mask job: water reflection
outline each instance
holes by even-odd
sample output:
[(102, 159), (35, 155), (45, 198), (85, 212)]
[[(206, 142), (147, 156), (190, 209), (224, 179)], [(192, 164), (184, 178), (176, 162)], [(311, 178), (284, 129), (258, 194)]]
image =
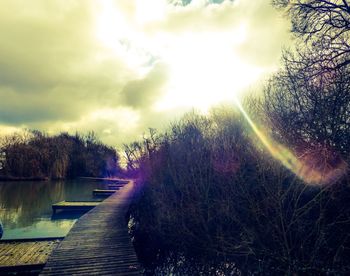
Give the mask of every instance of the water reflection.
[(1, 221), (0, 222), (0, 240), (2, 238), (3, 232), (3, 227)]
[(17, 238), (49, 237), (56, 236), (63, 236), (67, 233), (81, 213), (69, 214), (52, 217), (52, 212), (51, 205), (59, 201), (66, 200), (94, 200), (92, 193), (93, 189), (98, 188), (105, 188), (104, 183), (81, 181), (50, 181), (48, 182), (0, 182), (0, 221), (2, 221), (4, 233), (2, 239)]

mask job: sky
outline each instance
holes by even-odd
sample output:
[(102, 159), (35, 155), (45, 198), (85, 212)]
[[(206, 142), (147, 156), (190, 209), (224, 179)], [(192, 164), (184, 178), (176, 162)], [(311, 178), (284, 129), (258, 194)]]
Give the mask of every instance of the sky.
[(278, 69), (282, 49), (290, 44), (289, 21), (270, 5), (271, 0), (104, 0), (0, 0), (0, 134), (7, 134), (24, 128), (41, 130), (53, 134), (63, 131), (71, 133), (93, 131), (107, 144), (117, 146), (139, 139), (150, 127), (162, 129), (186, 112), (194, 109), (205, 114), (211, 107), (224, 103), (233, 105), (236, 97), (241, 97), (248, 91), (260, 89), (264, 79)]

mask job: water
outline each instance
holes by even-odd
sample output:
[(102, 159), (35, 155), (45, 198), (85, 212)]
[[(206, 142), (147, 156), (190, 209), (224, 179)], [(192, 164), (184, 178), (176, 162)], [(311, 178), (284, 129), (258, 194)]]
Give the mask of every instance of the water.
[(0, 182), (0, 220), (2, 223), (4, 233), (2, 239), (38, 238), (41, 237), (54, 237), (65, 236), (69, 231), (76, 221), (82, 215), (81, 213), (52, 215), (52, 204), (64, 200), (85, 201), (100, 200), (92, 196), (93, 189), (100, 188), (106, 188), (106, 185), (100, 182), (76, 180), (77, 181), (38, 181), (30, 182), (26, 181), (10, 182)]

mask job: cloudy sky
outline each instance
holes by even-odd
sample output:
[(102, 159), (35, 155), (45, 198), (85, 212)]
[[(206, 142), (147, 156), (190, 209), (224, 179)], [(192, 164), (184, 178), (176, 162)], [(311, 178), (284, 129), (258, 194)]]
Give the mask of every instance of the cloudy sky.
[(270, 6), (270, 0), (124, 0), (0, 0), (0, 133), (4, 134), (23, 128), (39, 129), (52, 133), (63, 131), (69, 132), (94, 130), (103, 141), (111, 145), (118, 145), (138, 138), (150, 127), (162, 129), (171, 120), (192, 109), (206, 112), (211, 106), (222, 103), (231, 103), (235, 97), (241, 97), (247, 90), (256, 89), (265, 77), (278, 68), (282, 48), (290, 43), (288, 20)]

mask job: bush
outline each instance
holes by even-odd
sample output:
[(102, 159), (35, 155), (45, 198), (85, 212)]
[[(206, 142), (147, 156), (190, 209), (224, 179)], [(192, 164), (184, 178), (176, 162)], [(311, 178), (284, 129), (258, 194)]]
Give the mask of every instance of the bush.
[(133, 207), (132, 214), (136, 222), (134, 233), (138, 246), (139, 254), (145, 256), (146, 267), (153, 269), (163, 263), (162, 270), (171, 268), (173, 272), (183, 274), (186, 266), (189, 275), (195, 271), (204, 273), (217, 274), (228, 269), (230, 273), (238, 273), (239, 269), (245, 274), (254, 273), (275, 274), (286, 273), (322, 273), (328, 271), (341, 271), (349, 268), (347, 263), (350, 225), (349, 217), (350, 207), (346, 200), (349, 195), (348, 178), (328, 187), (312, 187), (308, 186), (254, 145), (257, 141), (250, 133), (241, 116), (233, 111), (217, 110), (209, 118), (193, 114), (186, 115), (179, 123), (174, 123), (164, 135), (153, 135), (153, 139), (145, 138), (144, 142), (138, 144), (139, 151), (137, 162), (139, 177), (138, 183), (143, 186), (142, 193), (137, 204)]

